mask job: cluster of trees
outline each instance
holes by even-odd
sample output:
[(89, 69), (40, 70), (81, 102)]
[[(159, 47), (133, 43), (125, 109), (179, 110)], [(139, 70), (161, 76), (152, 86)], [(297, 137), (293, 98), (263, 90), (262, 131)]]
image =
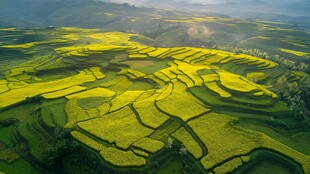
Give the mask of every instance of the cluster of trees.
[[(167, 158), (162, 158), (157, 167), (160, 168), (164, 165), (164, 163), (170, 160), (177, 162), (180, 164), (178, 173), (187, 174), (199, 173), (203, 173), (203, 169), (198, 166), (197, 165), (197, 164), (193, 158), (188, 152), (188, 151), (182, 143), (178, 141), (173, 138), (169, 137), (167, 140), (166, 145), (166, 152), (165, 150), (164, 154), (169, 154), (169, 157)], [(171, 169), (167, 168), (167, 171), (171, 171)]]
[[(55, 127), (53, 136), (56, 140), (48, 146), (43, 156), (42, 163), (45, 165), (44, 168), (53, 173), (66, 173), (68, 169), (68, 166), (64, 166), (64, 163), (70, 163), (70, 167), (74, 167), (74, 171), (78, 171), (81, 173), (98, 174), (107, 173), (111, 174), (115, 173), (129, 173), (127, 174), (136, 173), (146, 173), (144, 172), (118, 172), (107, 168), (101, 164), (100, 159), (93, 153), (91, 153), (70, 137), (69, 130), (64, 129), (60, 127)], [(160, 157), (152, 158), (153, 162), (152, 169), (160, 169), (162, 164), (172, 159), (168, 158), (165, 158), (167, 153), (172, 158), (177, 159), (179, 163), (181, 163), (179, 170), (184, 174), (197, 173), (201, 173), (200, 169), (190, 156), (188, 153), (186, 148), (180, 143), (176, 143), (174, 139), (169, 138), (166, 143), (166, 151), (162, 154), (164, 157), (158, 156)]]
[(16, 119), (8, 119), (0, 121), (0, 128), (4, 127), (8, 127), (18, 122), (18, 120)]
[(295, 82), (293, 83), (288, 81), (286, 77), (282, 77), (284, 78), (279, 79), (273, 86), (277, 91), (281, 98), (281, 100), (285, 102), (289, 107), (293, 116), (299, 121), (303, 121), (309, 119), (310, 119), (310, 79), (309, 77), (305, 77), (300, 80), (301, 81)]
[(79, 144), (70, 137), (69, 130), (64, 129), (60, 127), (56, 127), (54, 130), (54, 135), (55, 141), (48, 146), (43, 156), (42, 164), (43, 163), (45, 168), (54, 173), (64, 173), (68, 168), (63, 163), (69, 163), (71, 167), (78, 168), (80, 172), (89, 173), (103, 173), (102, 168), (99, 161), (96, 156), (92, 153), (90, 153)]

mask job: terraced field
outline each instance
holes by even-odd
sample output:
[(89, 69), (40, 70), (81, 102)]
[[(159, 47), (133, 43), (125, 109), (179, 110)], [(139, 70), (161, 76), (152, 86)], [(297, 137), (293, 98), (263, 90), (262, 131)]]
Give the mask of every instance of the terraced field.
[[(289, 109), (267, 85), (285, 76), (294, 76), (292, 82), (300, 79), (304, 74), (297, 74), (281, 67), (276, 63), (263, 59), (243, 54), (235, 54), (218, 50), (185, 47), (171, 48), (158, 48), (145, 46), (130, 39), (140, 35), (115, 32), (104, 33), (98, 30), (71, 28), (59, 28), (51, 30), (14, 30), (8, 31), (14, 39), (26, 34), (46, 34), (54, 39), (48, 41), (40, 40), (34, 42), (14, 44), (9, 41), (1, 42), (0, 49), (13, 50), (32, 57), (21, 64), (13, 65), (2, 71), (4, 75), (0, 82), (0, 121), (14, 118), (18, 120), (15, 133), (10, 133), (15, 139), (22, 138), (35, 159), (40, 160), (42, 156), (42, 147), (51, 142), (48, 128), (63, 127), (70, 131), (71, 137), (80, 143), (87, 149), (99, 156), (102, 163), (116, 170), (146, 171), (152, 167), (154, 159), (169, 151), (172, 140), (186, 150), (186, 154), (202, 169), (201, 173), (228, 173), (248, 164), (255, 165), (255, 154), (267, 151), (270, 157), (278, 158), (297, 173), (310, 173), (310, 156), (299, 151), (262, 133), (242, 128), (234, 124), (239, 118), (222, 112), (250, 113), (270, 116), (283, 114)], [(20, 157), (0, 135), (0, 154), (6, 154), (0, 160), (9, 163), (18, 160)], [(7, 114), (28, 103), (37, 103), (32, 111), (37, 116), (29, 118)], [(9, 173), (10, 168), (2, 170)], [(39, 50), (48, 50), (45, 54)]]

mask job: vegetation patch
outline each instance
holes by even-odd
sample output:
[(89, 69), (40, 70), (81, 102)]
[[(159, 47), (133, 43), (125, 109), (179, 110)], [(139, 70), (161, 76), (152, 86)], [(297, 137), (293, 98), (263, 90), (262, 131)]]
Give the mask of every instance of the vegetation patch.
[(181, 119), (186, 122), (190, 119), (200, 115), (209, 111), (211, 110), (207, 108), (198, 103), (194, 97), (187, 93), (185, 89), (186, 89), (185, 85), (184, 85), (180, 83), (175, 83), (173, 92), (170, 96), (163, 100), (157, 101), (156, 104), (159, 109), (163, 112), (175, 117), (177, 117)]
[(69, 95), (65, 97), (68, 99), (79, 99), (93, 97), (113, 97), (116, 93), (113, 91), (103, 88), (99, 88), (101, 87), (97, 88), (96, 88), (75, 94)]
[(48, 82), (39, 83), (33, 84), (28, 84), (20, 88), (8, 91), (4, 93), (0, 94), (0, 108), (2, 108), (24, 101), (28, 98), (31, 98), (37, 96), (41, 94), (47, 93), (64, 89), (87, 82), (94, 81), (96, 80), (94, 76), (90, 75), (86, 75), (82, 72), (79, 73), (81, 74), (67, 78), (59, 80)]
[(281, 48), (279, 48), (280, 51), (291, 54), (296, 56), (300, 56), (301, 57), (306, 55), (309, 53), (294, 50), (287, 49)]
[(138, 148), (147, 151), (145, 152), (153, 153), (153, 154), (157, 152), (163, 148), (165, 144), (163, 142), (151, 139), (151, 138), (146, 137), (144, 138), (143, 138), (134, 143), (133, 146), (137, 147)]
[(10, 149), (0, 150), (0, 160), (4, 161), (8, 163), (11, 163), (15, 161), (21, 157), (15, 152), (16, 151), (12, 148), (8, 148)]
[(124, 107), (134, 102), (143, 92), (144, 91), (126, 91), (126, 92), (118, 96), (113, 100), (112, 99), (112, 104), (111, 111), (114, 111)]
[(78, 92), (88, 89), (85, 87), (78, 86), (74, 86), (63, 90), (50, 93), (44, 94), (42, 96), (47, 99), (54, 99), (62, 97)]
[(252, 73), (248, 73), (247, 76), (248, 79), (254, 82), (257, 82), (265, 80), (267, 77), (267, 75), (263, 72), (250, 72)]
[[(201, 162), (205, 169), (210, 169), (218, 164), (222, 161), (226, 159), (237, 156), (242, 156), (250, 153), (253, 149), (260, 148), (267, 148), (284, 154), (291, 157), (302, 165), (305, 171), (305, 172), (309, 170), (308, 165), (309, 161), (307, 157), (303, 154), (284, 145), (263, 134), (256, 132), (242, 129), (236, 126), (234, 126), (233, 122), (236, 118), (221, 114), (211, 113), (199, 118), (189, 122), (189, 124), (205, 144), (208, 148), (208, 155), (202, 158)], [(223, 137), (227, 143), (221, 143)]]
[(194, 138), (192, 136), (186, 129), (182, 127), (182, 128), (179, 129), (174, 133), (172, 135), (175, 139), (182, 143), (187, 150), (197, 159), (201, 158), (203, 154), (203, 152), (201, 148)]
[(239, 92), (248, 93), (254, 91), (259, 89), (257, 87), (252, 85), (246, 81), (241, 79), (243, 78), (240, 76), (229, 73), (219, 73), (220, 77), (220, 81), (223, 86), (228, 89)]
[(125, 151), (121, 150), (111, 147), (110, 147), (101, 151), (100, 153), (104, 160), (115, 166), (122, 167), (140, 167), (146, 165), (146, 160), (142, 157), (136, 155), (131, 151)]
[(132, 144), (138, 140), (151, 134), (154, 131), (141, 125), (138, 121), (135, 115), (128, 106), (118, 111), (107, 115), (106, 115), (101, 118), (94, 119), (84, 122), (78, 123), (78, 126), (84, 130), (92, 134), (97, 137), (110, 143), (116, 143), (117, 147), (124, 149), (128, 149), (130, 146)]
[(91, 66), (90, 71), (92, 71), (93, 75), (97, 78), (95, 79), (101, 80), (99, 79), (103, 79), (107, 76), (105, 75), (101, 72), (101, 68), (99, 67), (92, 67)]
[(130, 54), (129, 57), (131, 59), (143, 59), (149, 57), (147, 55), (141, 54)]
[(206, 87), (212, 91), (218, 94), (219, 95), (221, 96), (219, 97), (226, 98), (230, 98), (232, 95), (228, 92), (224, 90), (217, 85), (217, 82), (212, 82), (210, 83), (205, 83)]
[(142, 100), (141, 102), (137, 102), (133, 104), (133, 105), (135, 109), (138, 113), (142, 123), (146, 125), (155, 129), (163, 125), (169, 118), (169, 116), (159, 111), (154, 104), (154, 102), (152, 101), (146, 101)]
[(242, 159), (238, 157), (236, 158), (235, 158), (218, 167), (214, 169), (215, 174), (227, 173), (232, 172), (239, 167), (243, 165)]
[[(84, 173), (80, 168), (86, 164), (91, 173), (119, 173), (118, 170), (131, 173), (140, 173), (152, 171), (162, 173), (196, 173), (202, 165), (206, 172), (217, 173), (229, 173), (237, 171), (239, 166), (253, 163), (255, 151), (265, 150), (279, 154), (275, 159), (285, 159), (304, 169), (304, 173), (310, 173), (309, 156), (295, 150), (261, 133), (239, 127), (234, 124), (239, 119), (230, 115), (234, 113), (240, 118), (245, 117), (249, 119), (242, 123), (254, 130), (265, 132), (275, 129), (283, 130), (283, 135), (293, 129), (291, 140), (306, 141), (307, 129), (307, 87), (307, 73), (302, 73), (309, 67), (304, 63), (291, 61), (259, 51), (233, 48), (232, 52), (221, 51), (225, 48), (212, 42), (214, 38), (223, 37), (224, 41), (234, 36), (233, 32), (242, 30), (237, 26), (250, 25), (260, 28), (260, 36), (248, 39), (241, 45), (280, 43), (270, 35), (281, 32), (278, 28), (252, 22), (238, 21), (228, 18), (201, 17), (185, 18), (172, 17), (158, 18), (161, 14), (179, 15), (174, 11), (159, 11), (154, 18), (170, 23), (175, 22), (197, 23), (204, 22), (215, 32), (224, 26), (235, 30), (210, 35), (208, 41), (198, 41), (187, 34), (187, 26), (180, 25), (167, 27), (164, 22), (157, 27), (155, 22), (149, 25), (156, 30), (150, 34), (155, 40), (135, 34), (116, 32), (104, 32), (96, 29), (66, 28), (40, 29), (32, 30), (0, 29), (0, 52), (2, 56), (0, 82), (0, 169), (7, 173), (34, 173), (36, 172), (20, 171), (13, 167), (31, 166), (24, 160), (57, 168), (68, 167), (68, 171), (53, 171), (49, 173)], [(289, 45), (289, 50), (269, 46), (273, 52), (289, 53), (300, 59), (307, 56), (305, 43), (290, 38), (281, 47), (285, 48)], [(160, 48), (176, 42), (181, 45), (196, 44), (213, 47), (211, 49), (186, 47)], [(117, 21), (120, 15), (108, 13), (102, 16), (109, 17), (109, 21), (102, 21), (112, 27), (120, 25)], [(102, 155), (102, 163), (92, 155), (80, 153), (82, 149)], [(141, 23), (144, 18), (130, 17), (134, 24)], [(291, 146), (299, 150), (306, 147), (308, 143), (302, 143), (303, 147)], [(262, 131), (261, 124), (269, 125), (268, 129)], [(123, 3), (122, 8), (136, 9)], [(288, 30), (298, 37), (298, 31)], [(172, 168), (165, 170), (160, 169), (165, 165)], [(291, 121), (293, 117), (297, 117), (299, 122)], [(93, 21), (89, 21), (85, 26), (91, 26)], [(14, 63), (16, 57), (24, 58)], [(164, 162), (163, 158), (176, 161)], [(278, 91), (279, 96), (268, 89)], [(189, 38), (179, 39), (186, 34)], [(254, 113), (249, 116), (241, 113)], [(138, 29), (133, 25), (132, 31)], [(20, 153), (23, 158), (19, 157), (16, 152)], [(149, 45), (144, 45), (137, 40)], [(287, 105), (280, 101), (286, 101)]]
[(97, 151), (101, 151), (107, 147), (99, 143), (95, 140), (77, 131), (73, 131), (69, 133), (76, 139), (87, 146)]
[(84, 109), (87, 110), (89, 109), (98, 107), (98, 106), (103, 104), (105, 102), (110, 100), (110, 98), (108, 97), (104, 98), (106, 97), (91, 97), (87, 98), (81, 98), (77, 100), (78, 105)]

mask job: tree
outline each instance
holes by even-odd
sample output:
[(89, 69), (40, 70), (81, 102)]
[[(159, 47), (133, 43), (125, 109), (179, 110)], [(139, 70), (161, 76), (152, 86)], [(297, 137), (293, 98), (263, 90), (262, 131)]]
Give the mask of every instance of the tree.
[(292, 82), (294, 83), (289, 82), (287, 78), (283, 77), (280, 79), (273, 85), (278, 93), (282, 101), (284, 101), (288, 106), (291, 112), (295, 119), (301, 122), (302, 121), (306, 118), (310, 118), (309, 106), (309, 101), (308, 97), (310, 96), (309, 88), (308, 84), (304, 84), (309, 82), (309, 77), (305, 77), (301, 80), (298, 82)]

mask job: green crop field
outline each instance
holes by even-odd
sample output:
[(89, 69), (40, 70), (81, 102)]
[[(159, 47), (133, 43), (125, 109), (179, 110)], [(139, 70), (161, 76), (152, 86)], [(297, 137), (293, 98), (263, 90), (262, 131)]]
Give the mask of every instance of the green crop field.
[[(310, 118), (308, 110), (310, 82), (307, 62), (309, 57), (309, 32), (283, 23), (259, 20), (251, 21), (222, 17), (208, 17), (196, 14), (176, 12), (172, 10), (155, 10), (148, 16), (152, 22), (146, 24), (144, 14), (151, 9), (136, 12), (127, 4), (110, 6), (118, 9), (116, 13), (107, 9), (105, 13), (96, 13), (103, 21), (96, 27), (91, 27), (97, 20), (91, 20), (82, 27), (76, 27), (72, 24), (38, 29), (24, 28), (0, 28), (0, 174), (65, 173), (109, 173), (116, 174), (135, 173), (164, 174), (199, 173), (226, 174), (252, 173), (262, 174), (265, 167), (276, 173), (310, 174), (309, 126)], [(197, 34), (200, 26), (208, 27), (203, 36), (192, 36), (191, 31)], [(121, 16), (117, 13), (125, 15), (130, 11), (131, 16)], [(237, 37), (240, 33), (246, 33), (243, 37)], [(96, 11), (98, 7), (86, 8)], [(65, 20), (54, 13), (60, 21)], [(209, 42), (203, 40), (207, 34)], [(123, 27), (122, 31), (114, 29)]]

